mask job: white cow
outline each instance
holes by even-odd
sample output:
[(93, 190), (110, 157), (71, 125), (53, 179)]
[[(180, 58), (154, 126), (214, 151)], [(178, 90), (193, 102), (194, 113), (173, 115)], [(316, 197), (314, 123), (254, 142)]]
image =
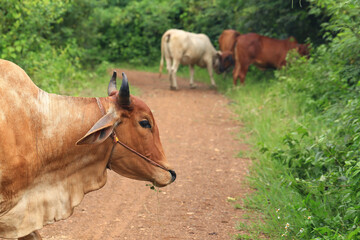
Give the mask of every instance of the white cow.
[(205, 34), (198, 34), (176, 29), (170, 29), (163, 34), (161, 43), (161, 47), (160, 76), (161, 76), (163, 65), (163, 58), (165, 57), (170, 83), (170, 89), (175, 90), (178, 88), (176, 78), (176, 74), (179, 64), (185, 65), (189, 65), (190, 71), (190, 87), (195, 89), (194, 78), (194, 65), (204, 68), (206, 67), (210, 76), (211, 83), (214, 88), (216, 85), (213, 76), (213, 68), (219, 74), (219, 58), (221, 53), (216, 51), (209, 39)]

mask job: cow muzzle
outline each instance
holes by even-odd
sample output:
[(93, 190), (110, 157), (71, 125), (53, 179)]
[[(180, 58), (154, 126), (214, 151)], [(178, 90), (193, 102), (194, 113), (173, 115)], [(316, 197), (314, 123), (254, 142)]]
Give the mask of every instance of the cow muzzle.
[(164, 187), (174, 182), (176, 178), (176, 174), (175, 171), (171, 170), (168, 170), (166, 174), (164, 171), (160, 172), (157, 173), (154, 177), (155, 177), (153, 181), (154, 186), (159, 187)]
[(175, 181), (176, 179), (176, 172), (172, 170), (169, 170), (169, 171), (171, 175), (171, 183)]

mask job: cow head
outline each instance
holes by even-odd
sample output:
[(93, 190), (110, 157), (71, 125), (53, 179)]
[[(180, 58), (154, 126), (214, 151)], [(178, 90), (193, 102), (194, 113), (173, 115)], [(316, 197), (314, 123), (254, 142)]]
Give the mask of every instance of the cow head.
[(229, 51), (225, 51), (221, 53), (220, 58), (220, 65), (219, 69), (220, 73), (224, 72), (225, 71), (229, 68), (235, 64), (233, 53)]
[(217, 74), (220, 74), (220, 68), (221, 64), (220, 66), (221, 52), (219, 51), (217, 51), (215, 55), (214, 55), (212, 60), (213, 64), (213, 68)]
[(296, 48), (298, 52), (301, 56), (305, 56), (309, 57), (310, 53), (310, 49), (309, 51), (310, 47), (309, 44), (297, 44), (297, 48)]
[(108, 164), (109, 168), (126, 177), (138, 180), (149, 181), (155, 185), (160, 187), (168, 185), (176, 179), (176, 173), (169, 168), (159, 137), (159, 131), (152, 113), (148, 106), (141, 100), (134, 96), (130, 95), (128, 82), (125, 74), (123, 72), (123, 79), (120, 91), (117, 91), (116, 84), (116, 72), (114, 72), (109, 84), (108, 91), (110, 106), (105, 114), (77, 143), (78, 145), (85, 144), (99, 144), (110, 138), (114, 132), (120, 141), (141, 154), (147, 157), (168, 170), (163, 169), (148, 162), (119, 144), (113, 143), (114, 144)]

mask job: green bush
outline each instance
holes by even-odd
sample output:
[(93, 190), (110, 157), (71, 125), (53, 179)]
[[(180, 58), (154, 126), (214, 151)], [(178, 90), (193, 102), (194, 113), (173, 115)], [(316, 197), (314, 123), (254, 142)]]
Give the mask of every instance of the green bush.
[(32, 1), (28, 0), (22, 1), (9, 0), (0, 2), (0, 32), (1, 36), (0, 47), (0, 57), (14, 62), (25, 69), (35, 83), (41, 88), (50, 92), (63, 93), (68, 92), (72, 89), (81, 89), (85, 81), (90, 76), (85, 71), (80, 70), (82, 67), (80, 59), (83, 58), (85, 51), (77, 45), (77, 40), (74, 38), (68, 38), (60, 45), (56, 40), (57, 34), (53, 32), (56, 27), (64, 21), (63, 15), (73, 7), (69, 1), (54, 1), (40, 0)]
[[(289, 59), (290, 65), (275, 74), (277, 80), (263, 94), (275, 93), (266, 96), (269, 102), (276, 102), (274, 106), (267, 104), (273, 111), (280, 109), (286, 111), (273, 121), (272, 129), (280, 138), (263, 138), (259, 149), (263, 154), (258, 156), (261, 164), (256, 166), (257, 172), (252, 182), (259, 191), (252, 200), (265, 211), (265, 219), (270, 222), (263, 230), (274, 238), (281, 237), (291, 239), (359, 239), (360, 227), (359, 223), (360, 213), (359, 195), (360, 161), (360, 101), (359, 67), (360, 61), (360, 34), (359, 16), (360, 6), (356, 0), (340, 4), (336, 0), (315, 1), (311, 13), (325, 11), (330, 17), (329, 23), (323, 24), (328, 43), (313, 50), (312, 58)], [(284, 103), (290, 100), (299, 111), (289, 111)], [(283, 126), (277, 131), (276, 119)], [(288, 198), (276, 197), (285, 192)], [(274, 209), (281, 209), (280, 213), (276, 213)], [(260, 131), (259, 135), (269, 133)], [(264, 113), (257, 117), (262, 118)], [(289, 117), (294, 122), (288, 121)]]
[(146, 0), (125, 1), (121, 0), (106, 0), (52, 1), (40, 0), (32, 1), (26, 0), (21, 2), (13, 0), (8, 0), (0, 2), (0, 31), (2, 39), (0, 43), (0, 51), (1, 57), (11, 60), (20, 60), (26, 57), (27, 52), (40, 52), (45, 44), (49, 44), (55, 48), (63, 48), (69, 45), (82, 52), (80, 60), (81, 65), (93, 66), (104, 61), (118, 61), (136, 64), (157, 65), (160, 57), (160, 44), (162, 33), (171, 28), (177, 28), (189, 31), (207, 34), (214, 45), (218, 47), (218, 37), (224, 29), (232, 28), (244, 33), (253, 31), (273, 37), (283, 38), (293, 35), (301, 42), (308, 38), (315, 42), (321, 42), (319, 25), (326, 20), (321, 10), (309, 15), (308, 11), (310, 3), (302, 0), (302, 5), (281, 1), (238, 1), (232, 0), (214, 1), (174, 0), (176, 1), (158, 0), (154, 1)]
[(47, 47), (47, 39), (51, 34), (52, 24), (61, 21), (61, 15), (66, 9), (66, 3), (59, 1), (49, 1), (39, 0), (33, 1), (27, 0), (21, 1), (9, 0), (0, 2), (0, 32), (1, 36), (0, 47), (0, 57), (13, 61), (20, 61), (27, 58), (28, 53), (41, 52), (43, 47)]

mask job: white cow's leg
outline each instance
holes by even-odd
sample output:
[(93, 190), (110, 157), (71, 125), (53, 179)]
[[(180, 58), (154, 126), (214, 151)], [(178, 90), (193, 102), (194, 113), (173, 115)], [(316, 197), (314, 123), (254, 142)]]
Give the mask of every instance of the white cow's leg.
[(197, 87), (195, 83), (194, 85), (194, 65), (189, 65), (190, 75), (190, 88), (195, 88)]
[(172, 90), (177, 90), (178, 88), (177, 82), (176, 79), (176, 73), (178, 69), (179, 65), (179, 62), (174, 59), (173, 58), (173, 63), (171, 69), (171, 77), (170, 82), (171, 80), (170, 85), (171, 83), (170, 88)]
[(35, 231), (23, 237), (17, 239), (20, 240), (42, 240), (42, 239), (39, 233), (37, 232), (39, 231)]
[(207, 68), (210, 78), (212, 87), (216, 88), (216, 84), (213, 77), (213, 69), (212, 64), (207, 64)]
[(165, 58), (167, 70), (169, 78), (170, 83), (170, 85), (172, 81), (171, 79), (172, 75), (171, 70), (172, 63), (172, 59), (168, 57)]

